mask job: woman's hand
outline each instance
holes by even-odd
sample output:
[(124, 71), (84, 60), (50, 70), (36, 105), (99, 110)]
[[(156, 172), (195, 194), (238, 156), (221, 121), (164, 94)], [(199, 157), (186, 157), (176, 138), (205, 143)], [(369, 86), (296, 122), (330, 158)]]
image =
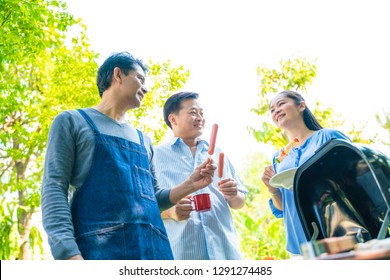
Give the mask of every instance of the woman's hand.
[(279, 192), (279, 190), (271, 186), (269, 181), (275, 174), (275, 172), (272, 165), (268, 165), (267, 167), (266, 165), (264, 172), (262, 176), (262, 180), (267, 188), (268, 188), (268, 190), (271, 194), (275, 194), (275, 193)]

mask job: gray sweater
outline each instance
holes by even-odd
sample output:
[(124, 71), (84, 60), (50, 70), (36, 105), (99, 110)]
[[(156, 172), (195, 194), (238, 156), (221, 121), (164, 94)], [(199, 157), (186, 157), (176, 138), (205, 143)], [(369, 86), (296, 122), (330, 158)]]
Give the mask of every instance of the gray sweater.
[[(50, 129), (48, 140), (46, 153), (42, 186), (42, 195), (41, 199), (43, 226), (47, 232), (52, 253), (55, 259), (66, 259), (72, 256), (80, 253), (75, 240), (70, 208), (73, 196), (82, 185), (89, 173), (92, 163), (95, 145), (93, 132), (91, 128), (78, 111), (74, 110), (69, 110), (61, 113), (55, 118)], [(127, 123), (119, 123), (93, 108), (86, 108), (85, 111), (90, 117), (98, 128), (100, 133), (120, 137), (140, 144), (140, 141), (136, 129)], [(169, 200), (169, 189), (161, 189), (154, 178), (154, 186), (157, 200), (161, 210), (168, 208), (173, 206)], [(144, 135), (144, 143), (149, 156), (149, 160), (153, 177), (155, 178), (155, 170), (153, 162), (153, 146), (149, 137)]]

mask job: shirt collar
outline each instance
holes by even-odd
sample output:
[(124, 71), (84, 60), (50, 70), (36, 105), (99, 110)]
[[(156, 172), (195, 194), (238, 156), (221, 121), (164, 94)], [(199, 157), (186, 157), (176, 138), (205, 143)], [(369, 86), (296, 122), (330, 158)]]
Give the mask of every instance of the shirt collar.
[[(177, 137), (173, 137), (169, 140), (169, 144), (172, 146), (177, 145), (179, 143), (183, 143), (184, 145), (184, 143), (181, 138)], [(199, 138), (198, 139), (198, 144), (201, 143), (203, 143), (203, 147), (208, 147), (209, 144), (208, 144), (206, 140)]]

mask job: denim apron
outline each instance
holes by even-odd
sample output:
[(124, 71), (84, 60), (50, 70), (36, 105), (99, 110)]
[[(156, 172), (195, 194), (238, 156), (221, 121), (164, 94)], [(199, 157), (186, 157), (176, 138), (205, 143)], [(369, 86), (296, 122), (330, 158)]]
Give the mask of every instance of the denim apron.
[(140, 144), (135, 143), (119, 137), (101, 134), (89, 116), (83, 110), (78, 110), (91, 127), (94, 133), (95, 143), (94, 157), (90, 172), (86, 180), (74, 197), (71, 208), (76, 240), (82, 255), (86, 259), (103, 259), (107, 260), (130, 259), (173, 259), (171, 248), (160, 214), (154, 191), (153, 180), (150, 170), (147, 151), (144, 145), (142, 133), (137, 130), (140, 140)]

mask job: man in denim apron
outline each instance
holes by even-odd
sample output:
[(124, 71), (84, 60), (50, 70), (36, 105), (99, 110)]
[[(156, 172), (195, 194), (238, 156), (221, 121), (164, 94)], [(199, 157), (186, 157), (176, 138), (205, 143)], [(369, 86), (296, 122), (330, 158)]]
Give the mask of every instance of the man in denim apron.
[(126, 119), (126, 111), (139, 107), (142, 99), (147, 92), (145, 85), (145, 73), (147, 69), (142, 62), (127, 52), (112, 54), (99, 69), (97, 83), (102, 100), (96, 107), (65, 111), (58, 115), (53, 122), (49, 133), (42, 189), (42, 208), (43, 224), (48, 236), (54, 259), (173, 259), (172, 253), (164, 225), (159, 212), (173, 205), (187, 195), (210, 184), (216, 167), (209, 159), (198, 166), (187, 181), (169, 191), (161, 189), (155, 179), (153, 158), (153, 147), (150, 139), (128, 123)]

